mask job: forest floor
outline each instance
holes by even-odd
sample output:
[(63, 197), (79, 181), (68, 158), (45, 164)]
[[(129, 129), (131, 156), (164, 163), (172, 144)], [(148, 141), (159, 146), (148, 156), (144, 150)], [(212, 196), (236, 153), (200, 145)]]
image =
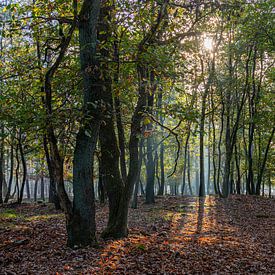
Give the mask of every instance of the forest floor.
[[(66, 247), (66, 236), (64, 218), (62, 213), (54, 210), (52, 206), (47, 204), (26, 204), (12, 208), (5, 207), (0, 209), (0, 274), (147, 274), (244, 274), (248, 273), (275, 274), (275, 200), (271, 199), (249, 196), (233, 196), (228, 199), (222, 199), (212, 196), (200, 200), (194, 197), (172, 197), (158, 198), (153, 206), (145, 205), (141, 199), (138, 210), (131, 209), (129, 220), (129, 237), (118, 241), (104, 241), (99, 238), (99, 248), (89, 248), (73, 250)], [(106, 224), (107, 214), (107, 206), (102, 207), (98, 206), (97, 213), (97, 227), (100, 233)]]

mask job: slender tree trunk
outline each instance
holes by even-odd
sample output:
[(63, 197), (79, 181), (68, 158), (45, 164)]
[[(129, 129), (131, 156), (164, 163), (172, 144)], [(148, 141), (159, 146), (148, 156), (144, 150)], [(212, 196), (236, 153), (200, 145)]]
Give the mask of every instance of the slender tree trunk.
[(188, 150), (190, 134), (190, 129), (191, 125), (189, 123), (187, 135), (185, 143), (184, 152), (184, 162), (183, 171), (182, 186), (181, 195), (185, 194), (184, 193), (185, 188), (186, 184), (186, 176), (187, 160)]
[[(155, 185), (155, 161), (153, 156), (154, 146), (154, 138), (151, 134), (147, 139), (147, 150), (146, 157), (147, 155), (146, 174), (146, 194), (145, 201), (147, 204), (151, 204), (155, 202), (154, 195), (155, 197), (155, 191), (154, 193)], [(151, 93), (147, 93), (147, 112), (152, 115), (154, 103), (154, 98), (156, 89), (155, 80), (155, 76), (153, 72), (150, 72), (149, 75), (151, 86), (152, 88), (150, 92)], [(147, 131), (153, 132), (152, 131), (152, 123), (148, 123), (150, 124), (145, 125)]]
[(237, 174), (236, 189), (237, 194), (241, 194), (241, 178), (240, 167), (240, 163), (238, 155), (237, 145), (235, 143), (235, 158), (236, 170)]
[(207, 151), (208, 150), (207, 154), (208, 158), (208, 162), (206, 163), (208, 163), (207, 184), (207, 193), (209, 196), (210, 192), (210, 186), (211, 180), (210, 182), (211, 174), (211, 155), (210, 150), (211, 152), (210, 148), (211, 150), (210, 143), (210, 139), (211, 133), (210, 122), (209, 120), (208, 129), (208, 147)]
[[(165, 149), (164, 142), (162, 142), (160, 146), (159, 160), (160, 172), (160, 187), (158, 191), (158, 195), (162, 196), (164, 195), (165, 181), (164, 161), (164, 153)], [(160, 111), (159, 116), (160, 122), (163, 126), (164, 122), (164, 117), (161, 112), (162, 107), (163, 103), (163, 92), (161, 87), (160, 87), (158, 95), (158, 107)]]
[(10, 197), (11, 191), (13, 180), (14, 161), (14, 155), (13, 140), (11, 141), (10, 154), (10, 173), (8, 187), (7, 193), (4, 201), (6, 203), (8, 203), (8, 201)]
[(27, 175), (26, 182), (26, 189), (27, 199), (30, 200), (31, 199), (30, 188), (28, 176)]
[(98, 159), (98, 170), (99, 174), (98, 185), (98, 190), (99, 200), (101, 204), (104, 204), (106, 200), (106, 196), (105, 183), (105, 178), (103, 169), (102, 164), (101, 156), (99, 156)]
[(145, 192), (142, 181), (140, 179), (139, 183), (140, 185), (140, 189), (141, 195), (143, 195), (144, 197), (145, 193)]
[(49, 175), (50, 180), (49, 189), (49, 202), (54, 204), (55, 205), (55, 209), (57, 210), (61, 209), (60, 200), (59, 200), (56, 188), (56, 184), (55, 180), (53, 164), (52, 161), (48, 147), (47, 139), (46, 135), (44, 135), (43, 140), (43, 145), (46, 158)]
[(3, 192), (4, 174), (4, 126), (1, 126), (0, 141), (0, 204), (4, 203), (3, 202)]
[(188, 184), (191, 197), (192, 195), (193, 197), (193, 193), (191, 181), (191, 168), (190, 153), (190, 147), (188, 144), (188, 152), (187, 157), (188, 167), (187, 174), (188, 180)]
[(154, 192), (155, 172), (155, 162), (153, 156), (153, 137), (149, 137), (146, 141), (147, 141), (147, 161), (146, 170), (147, 174), (146, 191), (146, 195), (145, 200), (147, 204), (151, 204), (155, 202), (154, 196), (155, 196)]
[(256, 194), (259, 195), (260, 193), (260, 189), (263, 178), (263, 177), (265, 170), (267, 160), (268, 156), (268, 151), (269, 153), (270, 146), (272, 142), (275, 131), (275, 127), (273, 127), (273, 128), (270, 135), (265, 151), (264, 157), (262, 163), (260, 171), (260, 175), (259, 173), (258, 178), (256, 190)]
[(204, 92), (202, 102), (201, 112), (200, 129), (200, 136), (199, 141), (200, 139), (200, 164), (199, 189), (199, 196), (201, 197), (205, 196), (205, 183), (204, 164), (204, 129), (205, 119), (206, 101), (207, 94), (208, 93)]
[[(116, 93), (114, 98), (116, 117), (117, 128), (118, 134), (118, 138), (120, 154), (120, 165), (121, 175), (124, 182), (125, 183), (126, 182), (127, 174), (126, 164), (125, 149), (125, 136), (123, 124), (122, 122), (121, 107), (120, 99), (118, 93)], [(115, 41), (114, 46), (114, 61), (116, 62), (117, 66), (114, 76), (114, 82), (118, 85), (120, 68), (119, 50), (119, 46), (117, 41)]]
[(20, 129), (19, 137), (18, 146), (19, 144), (19, 149), (22, 165), (23, 170), (23, 174), (21, 186), (20, 192), (18, 200), (19, 205), (21, 203), (22, 203), (24, 192), (25, 185), (26, 181), (27, 173), (27, 166), (25, 157), (24, 153), (23, 146), (21, 138), (21, 131)]
[(40, 181), (40, 191), (41, 189), (40, 196), (41, 200), (45, 201), (45, 187), (44, 180), (44, 176), (42, 173)]
[(34, 201), (37, 201), (38, 189), (38, 181), (39, 179), (37, 175), (36, 174), (34, 185)]
[(140, 180), (140, 176), (142, 164), (142, 156), (143, 152), (142, 148), (144, 143), (144, 139), (142, 138), (139, 143), (139, 172), (136, 183), (135, 184), (134, 192), (131, 207), (135, 209), (137, 208), (138, 198), (138, 194), (139, 186), (141, 182)]

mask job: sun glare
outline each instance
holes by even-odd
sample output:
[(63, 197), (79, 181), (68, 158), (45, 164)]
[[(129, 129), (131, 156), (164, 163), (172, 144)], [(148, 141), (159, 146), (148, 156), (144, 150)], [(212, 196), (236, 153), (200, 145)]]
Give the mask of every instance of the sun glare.
[(211, 51), (213, 48), (213, 42), (212, 38), (208, 37), (205, 37), (203, 43), (204, 47), (207, 51)]

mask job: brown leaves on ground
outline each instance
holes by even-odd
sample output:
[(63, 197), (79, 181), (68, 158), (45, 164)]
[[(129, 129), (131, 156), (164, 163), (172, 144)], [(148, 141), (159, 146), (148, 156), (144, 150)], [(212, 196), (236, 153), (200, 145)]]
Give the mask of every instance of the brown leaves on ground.
[[(63, 215), (48, 205), (33, 205), (27, 204), (11, 209), (4, 208), (0, 209), (0, 274), (181, 274), (214, 273), (223, 274), (252, 273), (275, 274), (275, 210), (275, 200), (250, 196), (234, 196), (227, 199), (221, 199), (214, 197), (209, 197), (201, 199), (191, 197), (177, 198), (172, 197), (158, 198), (156, 203), (152, 206), (146, 205), (141, 202), (139, 209), (130, 211), (130, 233), (128, 238), (116, 241), (104, 241), (99, 239), (101, 247), (72, 250), (66, 247), (66, 235)], [(99, 208), (97, 212), (98, 230), (102, 231), (106, 223), (107, 215), (107, 207)]]

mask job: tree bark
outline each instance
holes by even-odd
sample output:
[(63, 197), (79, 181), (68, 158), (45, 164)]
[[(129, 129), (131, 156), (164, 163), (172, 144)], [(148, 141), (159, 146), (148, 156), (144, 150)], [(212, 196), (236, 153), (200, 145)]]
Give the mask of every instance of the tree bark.
[(98, 138), (100, 123), (100, 106), (98, 101), (102, 90), (102, 83), (97, 83), (101, 73), (98, 61), (96, 57), (97, 39), (97, 27), (100, 9), (100, 0), (85, 0), (82, 5), (79, 17), (79, 33), (80, 59), (81, 71), (83, 79), (83, 120), (76, 138), (76, 146), (74, 151), (73, 170), (73, 193), (74, 191), (73, 207), (68, 218), (67, 227), (68, 239), (67, 244), (71, 247), (81, 247), (89, 245), (96, 245), (95, 203), (93, 179), (93, 169), (94, 155)]

